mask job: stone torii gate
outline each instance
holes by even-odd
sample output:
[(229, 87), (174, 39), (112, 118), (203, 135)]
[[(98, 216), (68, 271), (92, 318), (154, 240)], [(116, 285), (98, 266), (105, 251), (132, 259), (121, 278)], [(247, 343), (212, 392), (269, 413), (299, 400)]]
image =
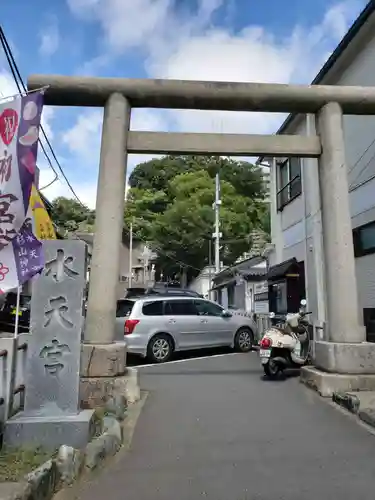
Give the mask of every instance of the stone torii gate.
[[(318, 158), (321, 196), (327, 306), (327, 338), (316, 343), (316, 368), (305, 368), (302, 377), (308, 383), (315, 386), (323, 395), (329, 395), (336, 389), (357, 389), (375, 387), (375, 344), (366, 343), (365, 330), (359, 318), (357, 291), (345, 155), (343, 127), (343, 114), (370, 115), (375, 113), (375, 87), (323, 86), (304, 86), (273, 84), (206, 82), (193, 81), (78, 77), (34, 75), (28, 78), (29, 91), (48, 86), (44, 102), (51, 105), (104, 107), (104, 114), (96, 209), (96, 227), (92, 260), (87, 318), (83, 356), (92, 356), (91, 369), (82, 374), (95, 384), (101, 379), (103, 390), (111, 390), (115, 383), (109, 379), (125, 374), (125, 354), (114, 342), (114, 329), (116, 296), (115, 292), (119, 273), (119, 257), (123, 217), (127, 153), (154, 153), (283, 157), (290, 156)], [(129, 130), (131, 107), (300, 113), (316, 114), (318, 136), (281, 135), (251, 135), (139, 132)]]

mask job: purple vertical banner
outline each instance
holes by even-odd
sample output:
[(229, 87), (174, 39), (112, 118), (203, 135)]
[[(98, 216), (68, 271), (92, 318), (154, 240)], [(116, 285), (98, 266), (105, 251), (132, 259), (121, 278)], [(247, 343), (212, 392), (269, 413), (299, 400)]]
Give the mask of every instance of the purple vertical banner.
[(36, 166), (38, 147), (39, 133), (44, 97), (44, 92), (39, 91), (28, 94), (22, 97), (21, 112), (21, 117), (18, 131), (17, 152), (19, 175), (22, 191), (24, 205), (26, 214), (29, 203), (31, 191), (31, 187), (35, 180)]
[(26, 219), (32, 185), (35, 177), (40, 122), (43, 105), (43, 92), (35, 92), (24, 97), (20, 96), (12, 100), (0, 104), (0, 251), (10, 244), (21, 229)]
[(19, 286), (25, 283), (42, 270), (44, 266), (43, 247), (41, 242), (33, 235), (31, 219), (26, 219), (24, 224), (16, 238), (12, 242), (16, 267), (17, 271)]
[(43, 270), (44, 264), (44, 256), (42, 243), (36, 238), (32, 231), (32, 222), (30, 218), (27, 218), (20, 230), (12, 242), (0, 251), (0, 293), (4, 293), (10, 290), (21, 286)]

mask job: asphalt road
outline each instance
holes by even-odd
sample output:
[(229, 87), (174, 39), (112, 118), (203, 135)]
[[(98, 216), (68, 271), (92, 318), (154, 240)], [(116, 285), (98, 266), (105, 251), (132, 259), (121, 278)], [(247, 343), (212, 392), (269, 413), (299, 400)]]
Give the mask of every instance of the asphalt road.
[[(174, 352), (173, 355), (172, 361), (184, 360), (193, 359), (211, 356), (216, 356), (220, 354), (228, 354), (234, 352), (230, 347), (221, 347), (219, 348), (198, 349), (189, 351), (182, 351)], [(127, 353), (127, 366), (135, 367), (149, 365), (154, 363), (148, 362), (147, 358)]]
[(193, 500), (197, 499), (226, 500), (353, 500), (367, 500), (374, 497), (375, 476), (374, 472), (375, 436), (300, 384), (297, 378), (290, 378), (277, 382), (264, 381), (256, 352), (198, 359), (141, 369), (141, 386), (150, 392), (136, 428), (131, 451), (123, 455), (83, 488), (78, 498), (82, 500)]

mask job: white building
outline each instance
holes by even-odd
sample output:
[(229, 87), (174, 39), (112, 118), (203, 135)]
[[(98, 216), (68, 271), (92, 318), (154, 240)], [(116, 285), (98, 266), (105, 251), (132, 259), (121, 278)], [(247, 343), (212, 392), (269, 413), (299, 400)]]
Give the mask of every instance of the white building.
[[(296, 308), (300, 299), (306, 296), (309, 310), (313, 311), (313, 320), (325, 321), (325, 280), (320, 202), (318, 163), (315, 159), (285, 159), (270, 160), (271, 170), (271, 218), (273, 250), (269, 257), (270, 309), (280, 313)], [(352, 227), (353, 231), (353, 247), (356, 259), (357, 288), (360, 313), (366, 328), (368, 340), (375, 340), (375, 116), (344, 116), (344, 129)], [(312, 84), (375, 86), (375, 2), (370, 2), (314, 80)], [(314, 116), (290, 115), (279, 130), (278, 134), (291, 134), (312, 135), (316, 133)]]
[(212, 280), (215, 275), (215, 266), (205, 266), (200, 272), (197, 277), (194, 278), (189, 285), (189, 289), (193, 290), (201, 295), (206, 298), (209, 298), (209, 291), (212, 286)]
[[(245, 310), (248, 312), (255, 312), (255, 295), (260, 293), (256, 291), (256, 286), (265, 280), (266, 272), (266, 262), (263, 257), (257, 256), (236, 263), (223, 269), (220, 273), (216, 274), (213, 278), (213, 289), (216, 295), (216, 300), (224, 307)], [(264, 296), (263, 299), (268, 300)]]

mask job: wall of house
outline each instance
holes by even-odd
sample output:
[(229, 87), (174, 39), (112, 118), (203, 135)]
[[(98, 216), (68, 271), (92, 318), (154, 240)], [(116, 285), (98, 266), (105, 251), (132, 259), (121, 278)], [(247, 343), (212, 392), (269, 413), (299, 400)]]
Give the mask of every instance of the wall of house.
[(227, 288), (223, 288), (222, 291), (222, 299), (221, 304), (223, 308), (227, 308), (228, 306), (228, 295)]
[[(309, 309), (314, 311), (314, 319), (324, 319), (325, 313), (321, 304), (318, 315), (318, 304), (322, 302), (322, 297), (318, 292), (323, 288), (317, 286), (317, 281), (321, 282), (322, 251), (320, 247), (321, 227), (317, 160), (306, 159), (302, 160), (302, 195), (287, 205), (282, 212), (277, 212), (274, 198), (271, 203), (272, 211), (272, 241), (276, 247), (270, 259), (270, 266), (292, 257), (305, 261), (307, 292), (307, 299), (309, 303)], [(375, 116), (344, 116), (344, 124), (350, 203), (353, 228), (375, 220)], [(375, 86), (375, 32), (373, 28), (373, 38), (357, 52), (349, 67), (344, 70), (341, 65), (340, 73), (336, 72), (334, 79), (329, 79), (329, 84)], [(364, 307), (375, 308), (375, 254), (356, 259), (360, 316)], [(294, 129), (289, 129), (283, 133), (307, 134), (305, 116)], [(277, 173), (274, 166), (271, 175), (271, 188), (272, 198), (276, 197), (276, 179)], [(315, 129), (308, 132), (315, 133)]]
[[(345, 116), (344, 121), (344, 129), (345, 133), (350, 203), (353, 229), (375, 220), (375, 116), (369, 116), (362, 117), (356, 116)], [(346, 85), (375, 85), (375, 36), (363, 51), (355, 59), (350, 69), (346, 71), (339, 81)], [(375, 254), (356, 258), (357, 282), (360, 314), (362, 318), (363, 308), (375, 308)]]
[(208, 292), (211, 287), (211, 281), (215, 274), (215, 267), (211, 265), (211, 275), (209, 266), (206, 266), (195, 279), (193, 279), (188, 288), (204, 296), (204, 297), (208, 296)]
[(243, 280), (241, 282), (236, 284), (234, 291), (234, 306), (241, 310), (246, 310), (246, 282), (247, 281)]

